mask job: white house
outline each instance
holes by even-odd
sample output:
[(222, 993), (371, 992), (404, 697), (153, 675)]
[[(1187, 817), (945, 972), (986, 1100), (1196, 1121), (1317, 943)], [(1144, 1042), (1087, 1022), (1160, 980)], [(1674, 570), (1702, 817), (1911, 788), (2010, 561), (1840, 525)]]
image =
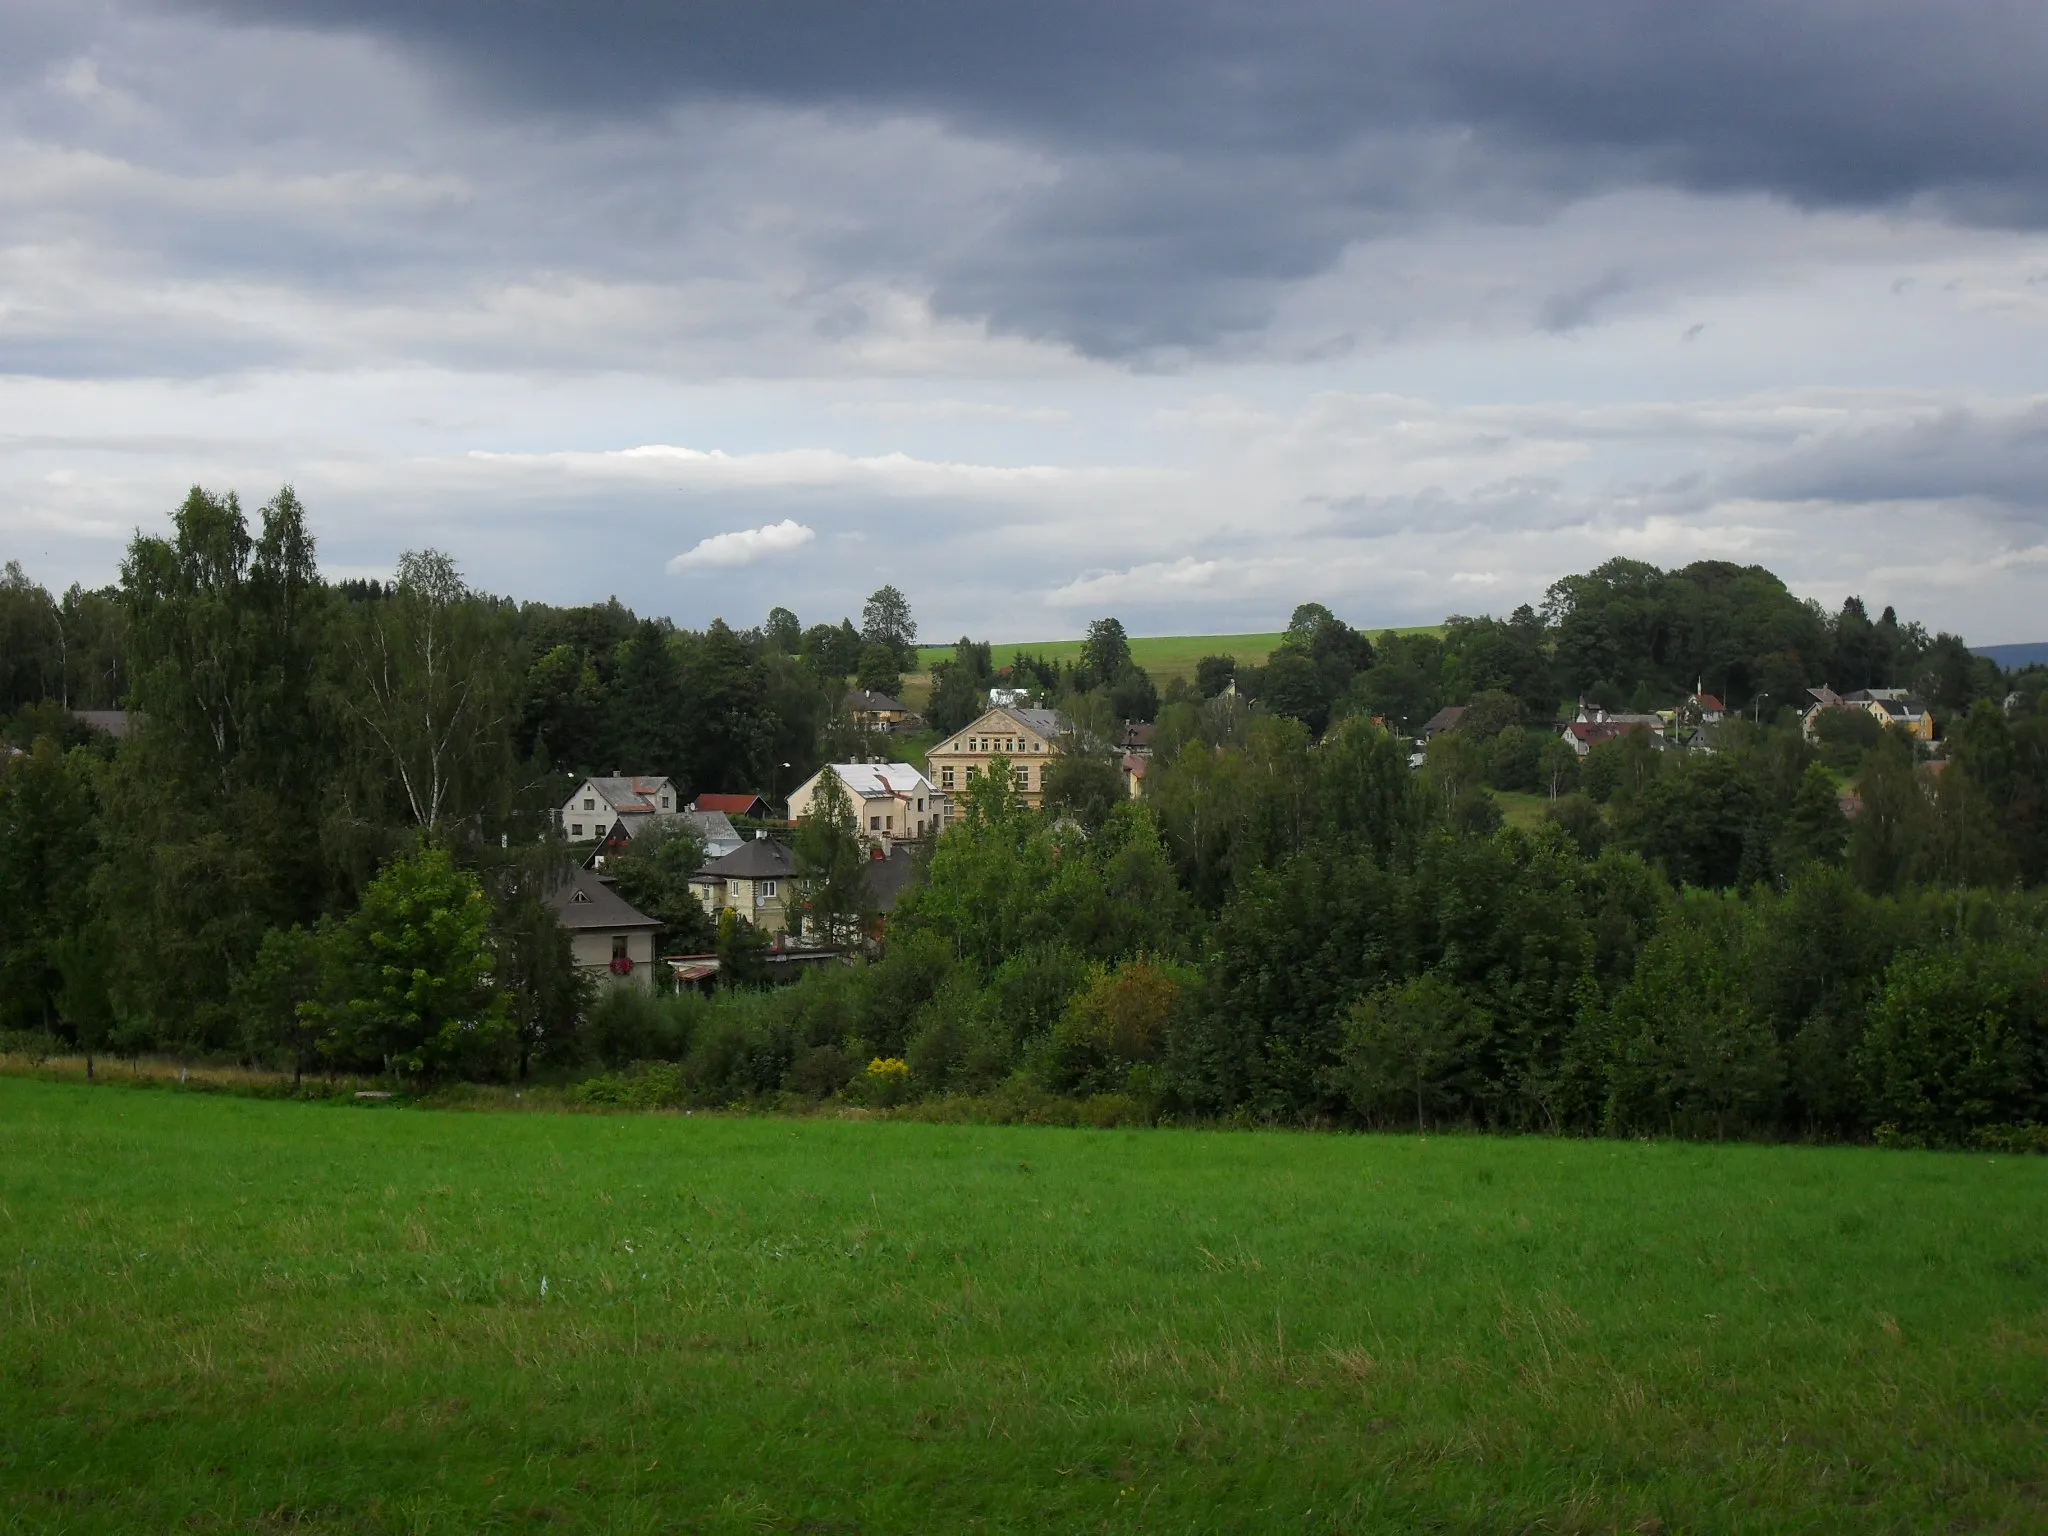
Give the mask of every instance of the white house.
[(872, 844), (883, 846), (920, 837), (943, 826), (946, 812), (945, 798), (914, 766), (902, 762), (829, 764), (792, 792), (788, 803), (792, 821), (803, 821), (810, 812), (824, 775), (833, 774), (848, 793), (860, 830)]
[(586, 778), (565, 803), (559, 815), (560, 828), (569, 842), (588, 841), (604, 837), (623, 819), (644, 825), (639, 819), (678, 814), (683, 805), (671, 781), (667, 777), (619, 776)]

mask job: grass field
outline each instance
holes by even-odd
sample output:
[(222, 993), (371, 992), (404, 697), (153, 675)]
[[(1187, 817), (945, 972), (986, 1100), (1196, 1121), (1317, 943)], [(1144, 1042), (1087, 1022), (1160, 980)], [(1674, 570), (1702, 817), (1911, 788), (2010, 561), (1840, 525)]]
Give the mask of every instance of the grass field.
[(1860, 1151), (1458, 1138), (1021, 1130), (860, 1121), (456, 1113), (278, 1103), (174, 1091), (0, 1079), (0, 1503), (7, 1531), (814, 1531), (2041, 1532), (2048, 1512), (2048, 1160)]
[[(1233, 655), (1243, 665), (1263, 664), (1284, 637), (1279, 633), (1270, 634), (1134, 637), (1129, 641), (1134, 659), (1161, 686), (1176, 676), (1193, 681), (1198, 660), (1207, 655)], [(1040, 655), (1061, 663), (1079, 660), (1084, 641), (1076, 639), (991, 644), (992, 659), (997, 667), (1007, 666), (1015, 652)], [(922, 646), (918, 652), (925, 677), (933, 663), (953, 657), (953, 644)], [(1416, 626), (1396, 629), (1397, 634), (1439, 633), (1442, 626)], [(1386, 631), (1374, 628), (1368, 632), (1375, 636)]]

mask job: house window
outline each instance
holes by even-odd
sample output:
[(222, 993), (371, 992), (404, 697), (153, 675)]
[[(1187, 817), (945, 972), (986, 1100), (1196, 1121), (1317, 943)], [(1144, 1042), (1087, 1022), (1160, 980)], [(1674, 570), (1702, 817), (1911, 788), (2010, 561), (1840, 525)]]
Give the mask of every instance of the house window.
[(948, 789), (955, 787), (955, 771), (952, 765), (946, 765), (941, 768), (941, 786)]
[(662, 809), (670, 809), (670, 797), (666, 795), (660, 796), (660, 804)]
[(612, 959), (616, 961), (628, 958), (628, 938), (624, 935), (613, 935), (612, 940)]
[(573, 823), (570, 830), (572, 836), (579, 837), (583, 836), (583, 824), (579, 823)]
[(870, 830), (880, 830), (881, 826), (881, 818), (878, 816), (870, 816), (869, 821)]
[(761, 899), (766, 900), (774, 899), (777, 894), (777, 882), (773, 880), (766, 880), (759, 883), (758, 888)]
[(916, 801), (916, 807), (917, 811), (922, 812), (925, 808), (923, 797), (918, 797)]
[(1014, 782), (1017, 788), (1025, 790), (1029, 789), (1029, 767), (1019, 767), (1013, 771)]
[(595, 810), (595, 802), (594, 798), (586, 798), (583, 803), (583, 809), (587, 812)]
[(978, 778), (979, 770), (977, 766), (971, 764), (966, 767), (966, 779), (970, 784)]
[(886, 830), (893, 831), (893, 815), (889, 815), (884, 818), (884, 825)]

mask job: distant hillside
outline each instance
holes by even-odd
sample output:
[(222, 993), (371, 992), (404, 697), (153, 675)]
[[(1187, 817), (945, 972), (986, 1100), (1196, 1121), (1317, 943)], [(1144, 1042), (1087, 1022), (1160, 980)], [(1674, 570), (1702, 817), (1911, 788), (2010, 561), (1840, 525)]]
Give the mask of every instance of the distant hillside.
[[(1284, 637), (1279, 633), (1254, 634), (1150, 637), (1133, 637), (1129, 640), (1134, 660), (1161, 686), (1176, 676), (1192, 680), (1199, 659), (1211, 655), (1229, 655), (1246, 665), (1262, 664)], [(1041, 655), (1060, 663), (1079, 659), (1084, 641), (1073, 639), (991, 643), (991, 656), (996, 668), (1006, 667), (1016, 652)], [(952, 658), (953, 644), (922, 646), (919, 651), (921, 667), (927, 671), (935, 662)], [(1399, 634), (1438, 633), (1442, 626), (1414, 626), (1394, 629)], [(1385, 633), (1385, 627), (1366, 629), (1369, 636)]]
[(2030, 666), (2048, 665), (2048, 641), (1972, 647), (1973, 654), (1989, 659), (2003, 669), (2014, 670)]

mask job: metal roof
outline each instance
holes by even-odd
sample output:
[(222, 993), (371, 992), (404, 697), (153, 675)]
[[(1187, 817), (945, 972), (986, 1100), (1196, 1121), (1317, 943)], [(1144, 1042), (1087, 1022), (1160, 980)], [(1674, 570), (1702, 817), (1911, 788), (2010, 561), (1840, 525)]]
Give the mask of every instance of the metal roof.
[(590, 871), (579, 869), (550, 895), (549, 900), (562, 927), (577, 930), (659, 929), (662, 924), (634, 908), (610, 886)]

